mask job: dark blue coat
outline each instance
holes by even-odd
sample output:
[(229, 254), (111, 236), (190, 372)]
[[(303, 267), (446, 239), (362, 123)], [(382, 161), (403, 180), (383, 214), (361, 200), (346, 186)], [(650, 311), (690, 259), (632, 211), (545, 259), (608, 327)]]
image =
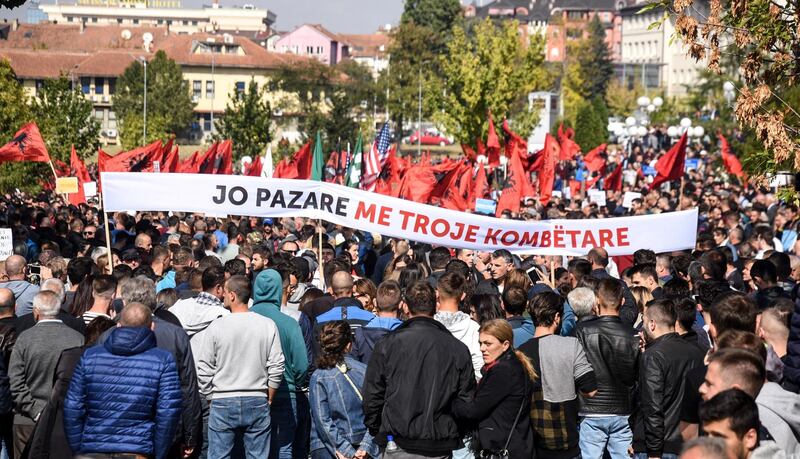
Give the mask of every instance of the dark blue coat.
[(181, 411), (181, 387), (174, 359), (170, 353), (157, 347), (154, 332), (146, 328), (121, 327), (113, 330), (104, 343), (87, 349), (74, 372), (64, 404), (64, 428), (71, 447), (76, 454), (93, 453), (134, 453), (162, 458), (166, 456), (176, 432)]

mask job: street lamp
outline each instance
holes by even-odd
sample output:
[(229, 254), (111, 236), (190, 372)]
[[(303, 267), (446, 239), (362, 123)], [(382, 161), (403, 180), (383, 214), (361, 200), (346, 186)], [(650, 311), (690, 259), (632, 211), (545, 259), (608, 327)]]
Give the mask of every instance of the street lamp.
[(143, 107), (143, 140), (142, 145), (146, 145), (147, 121), (147, 60), (143, 55), (138, 58), (144, 67), (144, 84)]

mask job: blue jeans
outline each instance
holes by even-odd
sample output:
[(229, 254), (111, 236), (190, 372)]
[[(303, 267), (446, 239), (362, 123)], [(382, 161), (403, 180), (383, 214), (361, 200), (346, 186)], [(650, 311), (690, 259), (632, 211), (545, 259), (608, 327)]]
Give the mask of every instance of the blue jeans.
[(230, 458), (237, 435), (242, 437), (247, 459), (262, 459), (266, 456), (270, 446), (270, 409), (267, 397), (232, 397), (213, 400), (211, 404), (208, 425), (208, 458)]
[(608, 449), (611, 459), (629, 459), (628, 449), (632, 444), (632, 433), (628, 421), (628, 416), (609, 416), (605, 417), (587, 417), (582, 420), (580, 425), (579, 444), (583, 459), (603, 459), (604, 450)]
[(272, 436), (273, 440), (270, 449), (269, 459), (308, 459), (309, 450), (310, 432), (311, 426), (310, 407), (307, 395), (302, 392), (296, 392), (292, 398), (283, 396), (275, 398), (271, 404), (272, 416)]

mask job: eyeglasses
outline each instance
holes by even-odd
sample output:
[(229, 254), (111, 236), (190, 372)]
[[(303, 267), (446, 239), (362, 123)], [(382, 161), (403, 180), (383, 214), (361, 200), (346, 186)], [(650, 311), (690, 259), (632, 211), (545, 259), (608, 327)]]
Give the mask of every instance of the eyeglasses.
[(83, 235), (88, 236), (94, 236), (95, 234), (95, 232), (91, 231), (85, 231), (84, 230)]
[(294, 256), (299, 251), (297, 250), (287, 250), (281, 249), (280, 252)]

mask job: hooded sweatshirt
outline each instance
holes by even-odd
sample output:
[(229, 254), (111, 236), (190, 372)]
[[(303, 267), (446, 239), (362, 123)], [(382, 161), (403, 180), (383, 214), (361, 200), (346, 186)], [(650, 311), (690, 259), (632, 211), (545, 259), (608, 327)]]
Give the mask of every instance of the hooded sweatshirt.
[(473, 366), (477, 380), (481, 378), (481, 370), (484, 364), (479, 342), (479, 324), (471, 319), (470, 316), (460, 311), (456, 312), (440, 312), (435, 313), (434, 318), (448, 329), (454, 337), (466, 345), (470, 353)]
[(800, 447), (796, 433), (800, 433), (800, 395), (785, 390), (775, 383), (767, 382), (763, 386), (756, 399), (758, 407), (760, 421), (773, 438), (776, 444), (788, 455), (800, 453)]
[(280, 305), (282, 294), (282, 281), (279, 273), (272, 269), (267, 269), (260, 272), (254, 282), (252, 311), (273, 320), (278, 330), (281, 346), (285, 359), (284, 378), (278, 390), (278, 397), (289, 397), (294, 398), (295, 392), (306, 385), (308, 368), (309, 364), (302, 332), (300, 326), (296, 320), (280, 311)]
[(182, 327), (190, 338), (190, 344), (196, 368), (198, 364), (198, 356), (200, 351), (204, 345), (204, 333), (201, 333), (216, 319), (230, 314), (229, 310), (225, 309), (219, 299), (205, 292), (201, 292), (197, 297), (180, 300), (173, 305), (169, 310), (180, 322)]
[(0, 283), (0, 288), (5, 288), (9, 289), (13, 292), (16, 302), (15, 315), (18, 317), (32, 313), (32, 306), (33, 298), (39, 291), (39, 286), (30, 283), (24, 280), (13, 280), (4, 283)]

